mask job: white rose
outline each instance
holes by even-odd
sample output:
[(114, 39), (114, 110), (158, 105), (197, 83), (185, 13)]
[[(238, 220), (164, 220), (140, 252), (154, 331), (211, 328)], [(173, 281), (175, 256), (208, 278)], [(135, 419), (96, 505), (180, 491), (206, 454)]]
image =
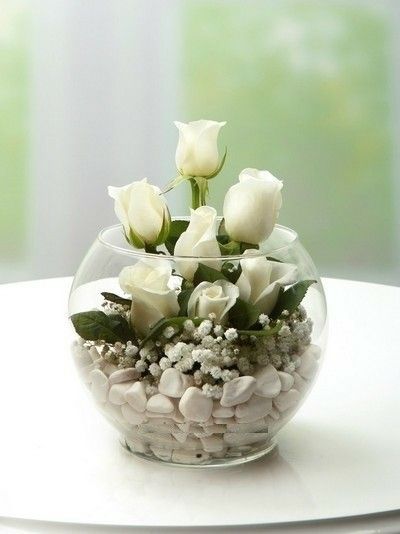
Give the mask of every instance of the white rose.
[(199, 120), (187, 123), (175, 122), (179, 132), (179, 139), (177, 147), (175, 160), (177, 168), (182, 175), (187, 176), (205, 177), (211, 175), (217, 170), (219, 163), (219, 156), (217, 142), (219, 131), (227, 122), (218, 122), (207, 120)]
[(207, 318), (210, 313), (215, 314), (217, 323), (224, 323), (227, 319), (227, 313), (235, 303), (239, 295), (239, 288), (230, 282), (225, 280), (219, 280), (213, 283), (205, 281), (196, 286), (191, 295), (188, 302), (188, 316), (195, 317)]
[(147, 183), (147, 177), (142, 180), (134, 182), (129, 185), (122, 187), (118, 187), (108, 186), (108, 194), (115, 200), (114, 208), (117, 216), (123, 225), (126, 236), (129, 242), (137, 248), (143, 248), (147, 245), (157, 245), (164, 242), (169, 232), (170, 222), (170, 215), (165, 201), (158, 187)]
[(259, 250), (249, 249), (245, 251), (244, 255), (249, 257), (241, 260), (240, 263), (242, 271), (240, 276), (236, 283), (240, 292), (240, 298), (255, 305), (261, 313), (269, 314), (273, 309), (277, 301), (280, 287), (292, 284), (297, 281), (297, 267), (292, 264), (283, 263), (267, 260), (264, 256), (252, 257), (252, 255), (259, 254)]
[(281, 191), (283, 183), (267, 171), (260, 171), (256, 169), (244, 169), (239, 176), (239, 182), (230, 188), (225, 197), (223, 211), (226, 231), (232, 240), (253, 244), (258, 244), (265, 240), (271, 234), (277, 219), (282, 203)]
[[(215, 209), (209, 206), (201, 206), (195, 210), (191, 209), (191, 218), (187, 230), (180, 235), (175, 245), (174, 254), (178, 256), (216, 257), (220, 256), (220, 251), (216, 236), (218, 228), (218, 224), (217, 213)], [(177, 260), (177, 267), (181, 275), (188, 280), (192, 280), (199, 262), (187, 260)], [(221, 260), (202, 260), (202, 263), (219, 270), (221, 264)]]
[(165, 317), (177, 316), (179, 312), (179, 306), (176, 292), (170, 288), (172, 269), (170, 264), (167, 260), (155, 258), (156, 259), (145, 259), (140, 261), (133, 266), (123, 268), (119, 277), (119, 283), (124, 292), (132, 295), (132, 300), (131, 321), (134, 328), (142, 335), (146, 334), (151, 327), (159, 320)]

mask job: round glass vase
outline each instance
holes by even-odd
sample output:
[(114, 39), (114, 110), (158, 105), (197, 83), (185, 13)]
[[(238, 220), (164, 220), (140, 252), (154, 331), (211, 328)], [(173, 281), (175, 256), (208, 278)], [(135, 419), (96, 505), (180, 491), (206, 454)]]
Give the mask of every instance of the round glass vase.
[[(240, 262), (249, 257), (241, 255), (206, 258), (168, 255), (153, 254), (134, 249), (126, 243), (121, 226), (117, 225), (102, 230), (84, 258), (73, 281), (69, 301), (69, 314), (75, 327), (77, 318), (89, 319), (91, 336), (77, 336), (72, 347), (72, 354), (81, 379), (99, 410), (120, 433), (122, 445), (133, 454), (146, 459), (180, 466), (205, 467), (238, 464), (258, 458), (273, 451), (277, 432), (290, 420), (306, 398), (320, 370), (327, 334), (327, 312), (323, 287), (313, 262), (294, 231), (276, 224), (272, 234), (259, 248), (255, 258), (267, 258), (273, 267), (269, 275), (272, 283), (279, 277), (279, 271), (285, 263), (295, 267), (297, 282), (281, 288), (276, 282), (272, 298), (279, 300), (284, 291), (290, 310), (281, 309), (279, 315), (262, 315), (257, 331), (253, 332), (238, 329), (227, 331), (230, 325), (219, 325), (212, 315), (209, 319), (180, 318), (174, 324), (164, 323), (146, 342), (146, 334), (129, 338), (126, 329), (134, 312), (135, 298), (123, 293), (119, 283), (120, 270), (140, 263), (155, 269), (161, 260), (170, 267), (169, 288), (179, 294), (182, 278), (178, 273), (195, 271), (200, 264), (219, 270), (240, 268)], [(104, 338), (111, 319), (116, 327), (106, 342)], [(139, 320), (144, 316), (140, 305), (136, 311)], [(94, 339), (93, 328), (98, 328), (99, 339)]]

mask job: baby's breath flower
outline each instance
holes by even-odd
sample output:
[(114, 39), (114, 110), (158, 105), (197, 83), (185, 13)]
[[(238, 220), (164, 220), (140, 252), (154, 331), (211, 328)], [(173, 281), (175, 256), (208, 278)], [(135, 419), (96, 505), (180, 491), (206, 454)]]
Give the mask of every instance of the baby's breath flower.
[(135, 368), (141, 373), (145, 372), (147, 370), (148, 366), (148, 364), (143, 360), (138, 360), (135, 365)]
[(162, 357), (159, 362), (159, 367), (160, 365), (161, 370), (166, 370), (166, 369), (171, 367), (172, 365), (172, 364), (171, 360), (166, 357)]
[(228, 341), (232, 341), (236, 339), (238, 336), (237, 330), (234, 328), (230, 328), (225, 332), (225, 336)]
[(224, 328), (219, 324), (214, 327), (214, 334), (217, 336), (222, 336), (224, 332)]
[(151, 363), (149, 367), (149, 370), (150, 374), (157, 378), (157, 377), (161, 376), (162, 371), (160, 367), (157, 363)]
[(133, 345), (131, 341), (128, 341), (126, 347), (125, 351), (126, 355), (130, 357), (134, 357), (138, 352), (138, 350), (139, 350), (137, 346)]
[(168, 326), (164, 329), (163, 334), (163, 336), (168, 339), (172, 338), (174, 336), (175, 332), (175, 330), (173, 326)]
[(200, 338), (202, 338), (210, 333), (212, 329), (213, 325), (212, 321), (205, 319), (200, 324), (197, 329), (197, 332)]
[(258, 320), (261, 325), (262, 326), (264, 327), (269, 325), (270, 321), (268, 315), (264, 314), (260, 314)]
[(187, 333), (190, 333), (194, 331), (195, 330), (195, 326), (192, 320), (189, 319), (185, 321), (183, 325), (184, 329)]

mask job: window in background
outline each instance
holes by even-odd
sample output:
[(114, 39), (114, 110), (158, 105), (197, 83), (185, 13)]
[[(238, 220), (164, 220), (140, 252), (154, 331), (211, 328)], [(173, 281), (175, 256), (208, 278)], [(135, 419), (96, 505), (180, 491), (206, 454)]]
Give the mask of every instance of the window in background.
[(26, 177), (28, 142), (28, 26), (28, 15), (27, 2), (15, 0), (2, 0), (0, 8), (0, 182), (1, 198), (0, 221), (0, 255), (1, 263), (5, 262), (14, 264), (18, 262), (24, 254), (27, 222), (25, 215), (27, 203), (26, 189), (27, 189)]
[(279, 221), (296, 229), (324, 274), (398, 283), (398, 249), (399, 237), (396, 233), (395, 208), (400, 209), (400, 199), (395, 197), (392, 163), (393, 137), (391, 119), (394, 109), (390, 82), (395, 65), (391, 63), (391, 3), (330, 2), (318, 1), (248, 1), (244, 10), (241, 2), (200, 1), (185, 3), (182, 26), (185, 30), (183, 59), (185, 96), (184, 109), (187, 118), (209, 118), (229, 121), (221, 136), (229, 148), (225, 171), (211, 185), (216, 203), (220, 209), (225, 188), (237, 179), (238, 172), (245, 167), (269, 168), (276, 176), (285, 178), (284, 202)]

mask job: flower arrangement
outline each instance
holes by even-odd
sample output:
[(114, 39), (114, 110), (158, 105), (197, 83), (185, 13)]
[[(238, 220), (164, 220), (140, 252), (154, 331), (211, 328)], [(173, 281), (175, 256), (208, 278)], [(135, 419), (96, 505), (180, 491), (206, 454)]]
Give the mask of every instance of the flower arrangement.
[[(108, 187), (128, 246), (138, 251), (135, 264), (123, 267), (119, 273), (120, 295), (104, 291), (102, 308), (71, 314), (71, 320), (80, 339), (74, 344), (74, 357), (98, 405), (124, 434), (125, 444), (132, 452), (174, 463), (207, 464), (231, 458), (244, 458), (272, 448), (271, 438), (297, 408), (317, 370), (320, 347), (311, 344), (313, 323), (302, 303), (308, 289), (319, 280), (300, 276), (298, 265), (267, 255), (265, 246), (274, 230), (282, 203), (282, 182), (267, 171), (248, 168), (240, 172), (238, 182), (227, 190), (223, 207), (223, 217), (219, 218), (215, 209), (207, 204), (210, 183), (222, 170), (227, 155), (219, 156), (217, 141), (223, 122), (201, 120), (186, 124), (177, 122), (179, 140), (176, 152), (177, 177), (170, 182), (164, 192), (144, 179), (123, 187)], [(184, 182), (190, 184), (192, 193), (191, 218), (171, 218), (164, 194)]]

